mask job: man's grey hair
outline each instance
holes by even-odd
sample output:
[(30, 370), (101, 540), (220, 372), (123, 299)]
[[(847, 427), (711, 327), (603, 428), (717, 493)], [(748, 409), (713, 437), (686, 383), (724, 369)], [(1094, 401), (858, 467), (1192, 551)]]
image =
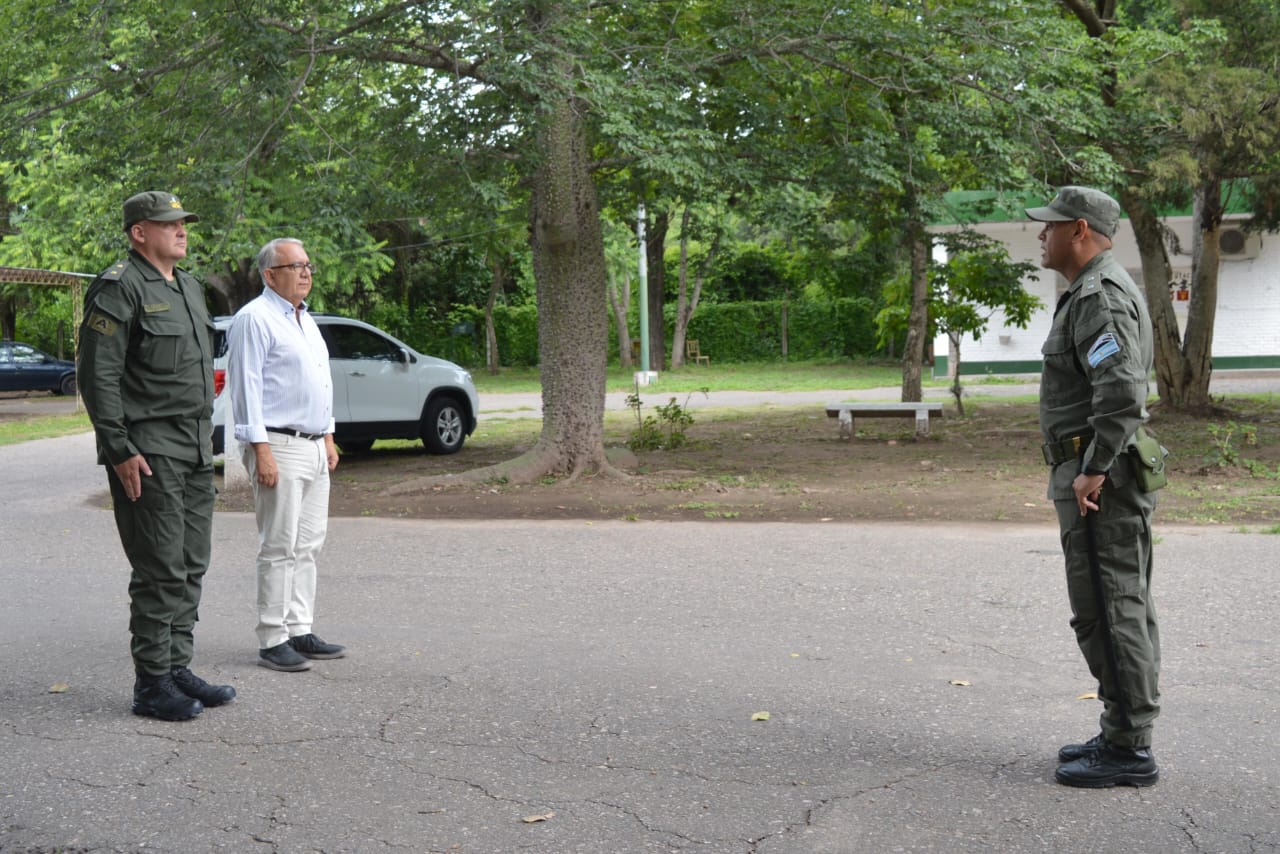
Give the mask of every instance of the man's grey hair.
[(276, 265), (278, 258), (278, 250), (281, 245), (290, 244), (302, 247), (304, 242), (295, 238), (285, 237), (275, 239), (264, 245), (260, 250), (257, 256), (257, 265), (262, 283), (266, 286), (265, 274), (266, 270)]

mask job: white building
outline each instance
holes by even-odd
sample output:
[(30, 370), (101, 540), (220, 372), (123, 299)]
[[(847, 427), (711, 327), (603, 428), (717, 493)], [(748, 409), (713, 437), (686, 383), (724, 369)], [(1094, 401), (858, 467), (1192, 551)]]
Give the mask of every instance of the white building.
[[(1220, 231), (1221, 262), (1217, 312), (1212, 346), (1214, 370), (1280, 368), (1280, 234), (1247, 234), (1238, 227), (1242, 217), (1229, 217)], [(1041, 365), (1040, 348), (1049, 331), (1054, 304), (1067, 283), (1055, 272), (1039, 269), (1039, 281), (1024, 280), (1024, 287), (1044, 304), (1044, 308), (1034, 314), (1027, 329), (1006, 326), (1000, 313), (993, 316), (980, 341), (968, 336), (961, 342), (960, 375), (983, 374), (1039, 373)], [(1191, 277), (1191, 216), (1169, 216), (1163, 221), (1173, 231), (1184, 254), (1171, 255), (1173, 307), (1181, 329), (1185, 327)], [(1043, 224), (1024, 220), (1009, 222), (983, 222), (971, 227), (1004, 242), (1013, 261), (1028, 261), (1038, 267), (1040, 255), (1038, 235)], [(1136, 244), (1128, 218), (1122, 218), (1113, 241), (1113, 253), (1141, 287), (1143, 278)], [(947, 376), (951, 358), (947, 336), (941, 335), (934, 341), (935, 376)], [(941, 226), (932, 230), (941, 231), (959, 226)]]

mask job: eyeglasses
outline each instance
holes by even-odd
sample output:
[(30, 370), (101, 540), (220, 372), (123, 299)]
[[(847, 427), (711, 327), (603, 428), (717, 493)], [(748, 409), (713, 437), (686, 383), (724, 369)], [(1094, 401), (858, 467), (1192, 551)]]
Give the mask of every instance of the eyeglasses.
[(287, 269), (299, 274), (305, 269), (305, 270), (314, 275), (317, 268), (313, 263), (305, 262), (295, 262), (295, 263), (276, 265), (267, 269)]

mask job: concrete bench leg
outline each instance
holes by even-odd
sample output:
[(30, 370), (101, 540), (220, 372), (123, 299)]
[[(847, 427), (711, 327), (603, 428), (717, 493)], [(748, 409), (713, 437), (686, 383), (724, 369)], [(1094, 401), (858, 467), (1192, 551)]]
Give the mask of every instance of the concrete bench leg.
[(845, 440), (851, 440), (853, 433), (853, 420), (851, 412), (847, 410), (841, 410), (838, 414), (840, 437)]
[(916, 416), (916, 433), (920, 436), (929, 436), (929, 414), (927, 410), (917, 410), (915, 414)]

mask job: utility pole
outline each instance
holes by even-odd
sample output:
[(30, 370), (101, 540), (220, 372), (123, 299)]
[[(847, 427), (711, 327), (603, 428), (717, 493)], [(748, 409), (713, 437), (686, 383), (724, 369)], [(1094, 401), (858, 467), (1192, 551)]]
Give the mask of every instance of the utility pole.
[(638, 216), (636, 230), (639, 245), (638, 286), (640, 353), (639, 371), (644, 372), (645, 380), (643, 384), (647, 386), (650, 375), (648, 316), (647, 251), (646, 240), (646, 209), (642, 202), (638, 207)]

